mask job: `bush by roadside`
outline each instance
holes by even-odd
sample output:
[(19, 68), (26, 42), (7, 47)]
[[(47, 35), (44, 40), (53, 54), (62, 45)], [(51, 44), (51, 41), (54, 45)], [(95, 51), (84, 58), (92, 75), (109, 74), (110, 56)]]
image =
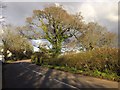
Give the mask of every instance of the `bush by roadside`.
[[(56, 66), (58, 70), (59, 69), (66, 71), (71, 71), (75, 73), (79, 73), (83, 74), (97, 77), (104, 78), (111, 80), (113, 80), (120, 81), (120, 77), (119, 73), (120, 73), (119, 71), (120, 67), (118, 63), (118, 49), (116, 48), (99, 48), (89, 51), (79, 53), (75, 54), (71, 53), (73, 54), (68, 54), (60, 56), (57, 58), (49, 58), (48, 60), (47, 56), (41, 55), (43, 54), (36, 56), (39, 57), (41, 56), (43, 61), (41, 64), (52, 67), (52, 68), (56, 68)], [(35, 61), (35, 59), (31, 59), (34, 61)]]
[(8, 64), (14, 62), (14, 60), (7, 60), (6, 59), (5, 64)]

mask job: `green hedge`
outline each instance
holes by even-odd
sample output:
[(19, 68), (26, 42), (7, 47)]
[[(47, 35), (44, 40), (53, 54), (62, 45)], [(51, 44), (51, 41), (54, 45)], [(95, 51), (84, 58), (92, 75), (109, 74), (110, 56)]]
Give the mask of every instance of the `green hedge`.
[(106, 72), (106, 71), (110, 73), (113, 72), (117, 73), (116, 72), (120, 69), (120, 66), (118, 64), (118, 49), (114, 48), (98, 48), (96, 49), (95, 49), (91, 51), (83, 52), (75, 54), (66, 54), (68, 55), (60, 56), (59, 58), (51, 60), (52, 62), (50, 63), (55, 64), (59, 64), (61, 66), (66, 66), (73, 67), (77, 69), (81, 70), (81, 69), (85, 71), (92, 70), (98, 70), (102, 72)]
[(99, 77), (98, 73), (99, 74), (104, 77), (104, 72), (107, 75), (112, 75), (112, 73), (115, 77), (115, 75), (120, 76), (119, 73), (120, 67), (118, 63), (118, 49), (114, 48), (96, 48), (96, 49), (89, 51), (77, 53), (75, 54), (76, 53), (71, 53), (64, 55), (62, 55), (57, 58), (48, 58), (47, 54), (46, 56), (41, 54), (32, 56), (32, 62), (35, 62), (36, 64), (35, 59), (37, 57), (42, 57), (43, 62), (41, 63), (45, 65), (47, 64), (48, 65), (54, 66), (67, 67), (72, 69), (73, 67), (75, 70), (79, 70), (83, 72), (90, 72), (94, 74), (96, 77), (96, 73)]
[(51, 57), (49, 54), (41, 52), (37, 52), (33, 53), (33, 55), (31, 57), (31, 62), (34, 63), (38, 64), (39, 65), (45, 64), (49, 64), (49, 61)]

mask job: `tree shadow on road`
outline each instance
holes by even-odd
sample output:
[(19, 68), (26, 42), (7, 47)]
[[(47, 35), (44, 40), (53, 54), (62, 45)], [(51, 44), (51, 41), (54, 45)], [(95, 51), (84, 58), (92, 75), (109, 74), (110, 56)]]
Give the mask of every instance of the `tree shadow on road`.
[[(4, 81), (3, 79), (4, 83), (3, 88), (73, 88), (70, 86), (77, 87), (79, 89), (89, 88), (89, 90), (90, 90), (91, 87), (91, 90), (103, 89), (101, 90), (105, 89), (105, 87), (101, 85), (94, 84), (90, 84), (84, 81), (81, 81), (77, 79), (82, 78), (84, 77), (77, 76), (73, 74), (70, 74), (70, 73), (57, 70), (52, 69), (44, 68), (41, 66), (37, 66), (37, 65), (26, 62), (22, 62), (22, 66), (21, 63), (18, 63), (6, 64), (3, 66), (3, 70), (6, 70), (3, 73)], [(41, 73), (43, 74), (39, 74), (39, 72)]]

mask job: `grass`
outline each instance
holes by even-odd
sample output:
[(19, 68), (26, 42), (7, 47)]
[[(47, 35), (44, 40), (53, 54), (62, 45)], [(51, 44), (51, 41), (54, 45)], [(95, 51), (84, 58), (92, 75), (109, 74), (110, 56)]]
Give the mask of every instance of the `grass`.
[(101, 72), (97, 70), (91, 71), (86, 71), (88, 72), (81, 70), (77, 70), (77, 69), (63, 66), (47, 65), (42, 65), (43, 67), (47, 67), (47, 68), (59, 70), (72, 73), (75, 74), (81, 74), (86, 76), (90, 76), (103, 79), (109, 80), (116, 81), (120, 82), (120, 76), (119, 76), (115, 73), (111, 73), (111, 74), (103, 72)]

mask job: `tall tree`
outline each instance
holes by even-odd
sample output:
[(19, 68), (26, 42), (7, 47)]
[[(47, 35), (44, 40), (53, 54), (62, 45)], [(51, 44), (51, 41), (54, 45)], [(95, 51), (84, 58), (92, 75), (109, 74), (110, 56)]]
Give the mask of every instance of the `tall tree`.
[[(23, 37), (21, 34), (20, 35), (16, 29), (16, 27), (11, 26), (7, 26), (4, 31), (3, 38), (2, 39), (4, 46), (4, 51), (7, 51), (8, 50), (18, 57), (19, 57), (21, 53), (21, 55), (24, 54), (23, 51), (32, 52), (32, 47), (27, 39), (28, 38)], [(5, 57), (6, 59), (6, 53), (4, 53)]]
[(37, 27), (41, 28), (44, 32), (44, 38), (46, 38), (52, 45), (52, 50), (54, 53), (54, 55), (58, 55), (61, 51), (62, 42), (71, 37), (75, 34), (76, 30), (80, 30), (78, 31), (82, 32), (82, 29), (84, 25), (83, 18), (80, 14), (81, 13), (75, 14), (77, 15), (72, 15), (70, 14), (65, 10), (61, 7), (52, 6), (48, 7), (47, 7), (43, 10), (35, 10), (33, 11), (33, 15), (32, 17), (28, 17), (27, 20), (28, 24), (35, 28), (36, 27)]
[(87, 27), (79, 38), (79, 40), (82, 44), (87, 50), (90, 50), (97, 47), (101, 47), (105, 46), (109, 47), (113, 47), (117, 46), (117, 34), (113, 33), (114, 32), (109, 32), (106, 28), (102, 26), (97, 23), (93, 22), (89, 22), (86, 26)]

